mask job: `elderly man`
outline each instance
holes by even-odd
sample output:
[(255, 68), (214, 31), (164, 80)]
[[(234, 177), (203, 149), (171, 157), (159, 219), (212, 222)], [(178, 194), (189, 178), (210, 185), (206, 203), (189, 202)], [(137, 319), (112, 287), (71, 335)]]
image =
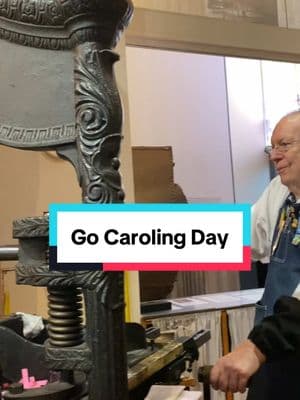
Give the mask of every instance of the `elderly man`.
[[(274, 164), (279, 176), (273, 180), (253, 208), (252, 221), (252, 252), (254, 260), (263, 260), (269, 262), (268, 272), (263, 296), (257, 306), (255, 323), (256, 327), (250, 334), (248, 339), (239, 346), (231, 353), (220, 359), (213, 368), (211, 374), (211, 382), (214, 388), (226, 391), (241, 392), (245, 390), (248, 379), (252, 376), (247, 400), (281, 400), (285, 397), (290, 400), (300, 399), (299, 369), (300, 364), (299, 353), (297, 355), (294, 347), (287, 344), (288, 350), (284, 347), (279, 356), (276, 350), (276, 338), (283, 334), (282, 327), (274, 331), (267, 352), (261, 339), (266, 335), (270, 335), (270, 331), (264, 329), (266, 321), (264, 318), (273, 314), (275, 302), (282, 296), (298, 296), (300, 289), (300, 164), (300, 112), (296, 111), (282, 118), (276, 126), (272, 136), (272, 146), (270, 157)], [(295, 334), (295, 324), (286, 325), (288, 332), (284, 331), (284, 338), (288, 339)], [(293, 310), (294, 317), (298, 315)], [(278, 355), (273, 358), (273, 353)]]

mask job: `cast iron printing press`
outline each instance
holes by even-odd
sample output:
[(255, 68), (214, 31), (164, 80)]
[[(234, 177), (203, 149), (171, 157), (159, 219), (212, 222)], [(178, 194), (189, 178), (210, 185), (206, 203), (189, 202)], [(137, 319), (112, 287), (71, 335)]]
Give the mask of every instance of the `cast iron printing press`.
[[(16, 274), (18, 284), (48, 287), (49, 317), (46, 322), (47, 329), (31, 342), (22, 335), (22, 322), (18, 316), (4, 319), (0, 325), (0, 354), (1, 380), (15, 383), (5, 395), (5, 399), (77, 399), (81, 398), (111, 400), (142, 399), (151, 384), (157, 382), (176, 383), (187, 360), (191, 362), (198, 357), (198, 347), (209, 339), (209, 331), (200, 331), (193, 337), (162, 344), (156, 343), (159, 332), (154, 330), (146, 331), (137, 324), (124, 324), (123, 272), (83, 271), (49, 271), (48, 232), (48, 216), (40, 216), (15, 220), (13, 227), (13, 236), (20, 242), (17, 248), (1, 247), (0, 259), (18, 259)], [(7, 71), (19, 68), (26, 61), (25, 57), (17, 66), (9, 52), (17, 56), (25, 46), (30, 49), (35, 62), (32, 68), (39, 68), (38, 58), (51, 53), (73, 53), (73, 68), (66, 73), (73, 76), (75, 108), (71, 100), (69, 106), (65, 106), (62, 98), (58, 116), (47, 111), (48, 95), (51, 91), (44, 93), (46, 97), (43, 123), (33, 119), (15, 122), (17, 97), (11, 104), (1, 99), (0, 144), (26, 150), (55, 150), (59, 156), (70, 161), (75, 168), (82, 191), (82, 201), (86, 203), (123, 203), (124, 195), (121, 185), (118, 156), (120, 147), (122, 118), (121, 104), (113, 73), (113, 64), (119, 58), (111, 49), (115, 47), (121, 33), (129, 22), (133, 11), (131, 0), (5, 0), (0, 3), (0, 44), (2, 69), (8, 62)], [(39, 389), (24, 389), (19, 385), (20, 369), (24, 367), (24, 359), (30, 372), (36, 379), (47, 378), (50, 382)], [(65, 98), (70, 98), (69, 81), (56, 76), (64, 90)], [(84, 300), (86, 323), (82, 326), (82, 296)], [(64, 58), (59, 67), (69, 68)], [(164, 361), (159, 363), (160, 367), (155, 367), (158, 359)], [(12, 97), (6, 91), (6, 99)], [(52, 54), (46, 61), (51, 62)]]

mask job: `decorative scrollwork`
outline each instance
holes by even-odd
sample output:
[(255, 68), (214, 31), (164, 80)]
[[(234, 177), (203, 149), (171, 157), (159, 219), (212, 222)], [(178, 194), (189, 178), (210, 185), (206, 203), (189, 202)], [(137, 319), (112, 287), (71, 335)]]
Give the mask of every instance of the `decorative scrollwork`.
[(74, 45), (74, 41), (67, 37), (61, 37), (53, 35), (46, 36), (44, 35), (42, 36), (32, 33), (31, 34), (25, 33), (16, 32), (11, 29), (1, 28), (1, 20), (0, 22), (0, 39), (2, 39), (19, 44), (25, 46), (39, 48), (55, 50), (64, 50), (71, 49)]
[(124, 27), (128, 25), (130, 19), (133, 11), (133, 6), (131, 0), (113, 0), (111, 3), (103, 0), (0, 0), (0, 38), (15, 42), (23, 45), (51, 49), (62, 50), (71, 48), (82, 42), (100, 40), (101, 37), (109, 48), (114, 47)]
[(64, 8), (59, 0), (0, 0), (0, 16), (20, 22), (41, 25), (48, 25), (55, 26), (63, 25), (66, 17)]
[(121, 103), (114, 79), (112, 65), (119, 58), (116, 54), (108, 50), (101, 50), (97, 44), (79, 46), (77, 57), (76, 56), (75, 79), (76, 123), (78, 131), (78, 146), (80, 154), (81, 170), (81, 185), (83, 189), (83, 201), (90, 203), (100, 203), (121, 202), (124, 198), (124, 194), (121, 188), (121, 179), (118, 171), (119, 165), (118, 156), (120, 148), (122, 117)]
[(33, 286), (46, 287), (60, 287), (62, 288), (77, 287), (88, 290), (92, 290), (98, 293), (102, 292), (101, 303), (107, 303), (107, 296), (111, 295), (112, 291), (111, 290), (116, 278), (116, 273), (105, 273), (101, 271), (89, 271), (91, 272), (83, 271), (50, 271), (48, 265), (29, 266), (27, 265), (18, 264), (16, 268), (17, 282), (19, 284), (28, 284)]
[(30, 266), (27, 265), (25, 266), (18, 264), (16, 269), (17, 275), (17, 282), (21, 284), (28, 283), (24, 281), (30, 280), (30, 284), (34, 286), (42, 286), (55, 287), (57, 286), (65, 288), (72, 287), (83, 287), (92, 290), (96, 288), (100, 284), (101, 288), (101, 282), (103, 273), (100, 271), (94, 271), (90, 272), (82, 271), (78, 272), (68, 271), (50, 271), (48, 265)]
[(22, 219), (15, 220), (13, 223), (13, 238), (19, 238), (26, 237), (24, 238), (44, 237), (48, 237), (49, 233), (49, 221), (47, 215), (42, 217), (29, 217)]

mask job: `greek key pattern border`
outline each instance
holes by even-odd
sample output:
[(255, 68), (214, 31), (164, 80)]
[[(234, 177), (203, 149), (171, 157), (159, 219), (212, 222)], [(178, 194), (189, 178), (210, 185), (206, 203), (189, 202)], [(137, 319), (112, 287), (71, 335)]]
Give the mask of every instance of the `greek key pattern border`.
[(11, 147), (26, 148), (37, 148), (42, 147), (46, 148), (57, 145), (75, 142), (75, 124), (60, 125), (42, 128), (30, 128), (18, 127), (4, 124), (0, 124), (0, 144), (6, 145)]

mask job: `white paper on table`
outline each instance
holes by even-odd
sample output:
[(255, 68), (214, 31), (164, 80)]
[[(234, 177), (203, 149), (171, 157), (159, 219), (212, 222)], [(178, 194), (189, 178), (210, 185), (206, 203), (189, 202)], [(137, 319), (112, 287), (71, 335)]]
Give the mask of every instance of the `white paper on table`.
[(177, 385), (152, 385), (148, 394), (144, 400), (202, 400), (202, 392), (198, 391), (185, 391), (183, 386)]
[(177, 400), (199, 400), (203, 399), (202, 394), (202, 392), (198, 391), (183, 391), (181, 395), (180, 394)]
[(153, 385), (144, 400), (177, 400), (179, 395), (184, 391), (184, 387), (183, 386), (173, 385)]

